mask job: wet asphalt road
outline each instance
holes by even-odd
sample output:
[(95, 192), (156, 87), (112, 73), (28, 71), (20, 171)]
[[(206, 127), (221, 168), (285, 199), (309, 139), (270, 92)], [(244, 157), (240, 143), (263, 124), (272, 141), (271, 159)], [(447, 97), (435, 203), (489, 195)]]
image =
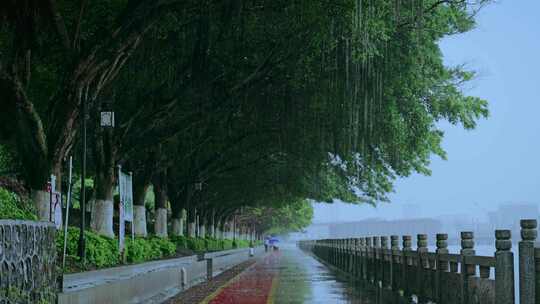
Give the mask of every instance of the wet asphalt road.
[(277, 267), (277, 279), (273, 299), (275, 304), (300, 304), (304, 303), (308, 304), (315, 303), (327, 304), (342, 303), (369, 304), (374, 302), (369, 300), (369, 295), (348, 278), (318, 261), (312, 256), (300, 250), (293, 244), (282, 244), (280, 250), (277, 261), (266, 267)]

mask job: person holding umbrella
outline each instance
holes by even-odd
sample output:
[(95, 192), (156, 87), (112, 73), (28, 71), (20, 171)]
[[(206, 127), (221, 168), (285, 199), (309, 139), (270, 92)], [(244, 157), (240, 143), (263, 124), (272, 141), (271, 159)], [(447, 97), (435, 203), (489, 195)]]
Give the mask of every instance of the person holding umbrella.
[(268, 251), (270, 244), (270, 237), (268, 236), (266, 236), (264, 242), (265, 252), (269, 252)]
[(270, 245), (273, 249), (275, 251), (279, 249), (279, 246), (278, 248), (277, 243), (280, 241), (275, 237), (271, 237), (269, 240)]

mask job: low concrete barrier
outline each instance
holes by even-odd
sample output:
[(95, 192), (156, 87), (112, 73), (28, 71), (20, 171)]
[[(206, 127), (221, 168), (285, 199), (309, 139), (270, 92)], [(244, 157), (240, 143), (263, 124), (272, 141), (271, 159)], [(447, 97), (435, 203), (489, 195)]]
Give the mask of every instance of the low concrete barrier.
[[(124, 266), (73, 274), (64, 275), (63, 291), (58, 298), (60, 304), (123, 303), (160, 303), (171, 297), (224, 271), (249, 259), (249, 249), (238, 249), (226, 251), (207, 253), (201, 257), (193, 256), (149, 262), (135, 265)], [(259, 255), (264, 251), (257, 247), (254, 254)]]
[[(216, 276), (225, 271), (247, 260), (249, 256), (249, 249), (235, 249), (233, 250), (221, 251), (217, 252), (207, 253), (204, 256), (205, 259), (212, 259), (212, 273), (211, 277)], [(264, 253), (264, 247), (255, 247), (254, 250), (254, 255), (259, 256)]]

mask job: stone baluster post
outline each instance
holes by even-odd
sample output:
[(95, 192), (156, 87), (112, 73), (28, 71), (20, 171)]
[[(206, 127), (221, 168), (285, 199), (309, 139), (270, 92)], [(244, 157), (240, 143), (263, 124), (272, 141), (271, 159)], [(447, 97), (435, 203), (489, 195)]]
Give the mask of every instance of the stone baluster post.
[(330, 264), (331, 264), (335, 266), (336, 260), (336, 254), (335, 256), (336, 250), (336, 240), (329, 240), (328, 242), (330, 249), (329, 247), (330, 257)]
[(386, 236), (381, 236), (380, 239), (381, 243), (380, 254), (380, 264), (379, 262), (381, 274), (380, 278), (381, 278), (382, 287), (388, 287), (389, 285), (389, 278), (388, 245), (388, 237)]
[(365, 237), (361, 237), (360, 240), (361, 249), (360, 252), (360, 264), (361, 278), (364, 280), (368, 279), (367, 278), (367, 266), (366, 262), (367, 250), (367, 242)]
[(344, 239), (344, 246), (343, 263), (343, 269), (346, 273), (348, 270), (348, 260), (349, 253), (350, 239), (346, 238), (348, 239)]
[(411, 284), (409, 281), (409, 271), (411, 263), (412, 262), (411, 257), (406, 256), (412, 251), (412, 237), (409, 235), (403, 235), (402, 238), (402, 244), (403, 248), (402, 253), (402, 278), (401, 289), (403, 289), (403, 295), (407, 300), (411, 298), (410, 288)]
[(336, 238), (335, 240), (331, 240), (332, 256), (331, 264), (335, 266), (337, 266), (337, 262), (338, 260), (337, 256), (338, 250), (338, 241)]
[(536, 302), (534, 303), (540, 303), (540, 248), (535, 248), (534, 253), (535, 251), (535, 296)]
[[(448, 261), (441, 261), (437, 255), (436, 265), (435, 288), (434, 292), (437, 303), (442, 303), (443, 299), (442, 298), (442, 288), (445, 286), (441, 286), (442, 279), (443, 273), (449, 271), (449, 266)], [(448, 241), (447, 243), (448, 235), (446, 234), (436, 234), (436, 247), (437, 245), (436, 254), (438, 255), (447, 254), (449, 253), (448, 248)]]
[(355, 248), (355, 239), (351, 238), (349, 240), (349, 261), (348, 272), (352, 275), (354, 275), (354, 266)]
[(341, 264), (342, 244), (342, 239), (338, 239), (337, 242), (337, 256), (336, 265), (339, 269)]
[(333, 263), (332, 258), (332, 249), (331, 244), (332, 246), (332, 241), (328, 239), (327, 238), (324, 242), (323, 246), (324, 246), (326, 253), (326, 261), (331, 264)]
[(461, 274), (462, 286), (461, 295), (462, 303), (467, 304), (469, 299), (469, 277), (476, 275), (476, 265), (467, 264), (467, 256), (475, 256), (474, 243), (474, 236), (473, 232), (468, 231), (466, 232), (461, 232), (461, 249), (460, 253), (462, 257), (461, 268)]
[(380, 284), (381, 273), (380, 260), (381, 256), (380, 255), (380, 251), (381, 245), (379, 236), (375, 236), (371, 238), (373, 239), (374, 254), (373, 262), (374, 270), (374, 279), (376, 284)]
[(513, 254), (511, 251), (512, 244), (511, 239), (511, 230), (495, 230), (496, 242), (496, 250), (495, 257), (496, 261), (495, 272), (495, 304), (515, 304), (514, 275)]
[(366, 242), (366, 280), (370, 282), (372, 281), (373, 277), (373, 269), (372, 265), (373, 265), (372, 260), (373, 256), (372, 247), (372, 239), (371, 237), (367, 237), (365, 238)]
[(339, 268), (341, 268), (341, 264), (342, 250), (342, 239), (338, 239), (337, 242), (337, 255), (336, 266)]
[(425, 268), (427, 268), (429, 264), (427, 257), (428, 250), (427, 245), (428, 247), (427, 234), (417, 234), (417, 255), (416, 272), (415, 293), (418, 297), (419, 303), (426, 303), (425, 298), (425, 285), (430, 282), (425, 282), (425, 272), (426, 274)]
[(391, 248), (390, 269), (390, 273), (389, 284), (391, 289), (395, 291), (397, 291), (398, 290), (398, 286), (396, 278), (397, 268), (399, 261), (400, 248), (399, 247), (399, 236), (395, 235), (390, 236)]
[(534, 243), (537, 236), (537, 220), (533, 219), (525, 219), (520, 221), (522, 241), (519, 242), (519, 284), (520, 304), (534, 304), (536, 299), (535, 292), (535, 286), (536, 282), (535, 277)]
[(342, 267), (345, 272), (349, 271), (348, 270), (348, 265), (349, 247), (349, 239), (347, 238), (343, 240), (344, 244), (343, 256)]
[(362, 268), (361, 262), (362, 244), (362, 240), (361, 238), (357, 238), (355, 244), (355, 251), (356, 249), (355, 256), (355, 268), (356, 276), (359, 278), (361, 278), (361, 266)]
[(352, 241), (352, 265), (352, 270), (351, 275), (352, 273), (353, 277), (357, 277), (358, 265), (358, 240), (359, 239), (355, 238)]
[(351, 263), (352, 255), (352, 239), (348, 238), (350, 239), (347, 239), (347, 253), (345, 256), (345, 271), (348, 273), (350, 273), (352, 268), (352, 261)]
[(355, 262), (356, 250), (356, 239), (349, 239), (349, 273), (354, 276), (354, 271), (356, 266)]
[(342, 269), (343, 253), (344, 241), (343, 239), (339, 239), (338, 242), (338, 249), (339, 247), (338, 254), (338, 265), (337, 263), (338, 268)]

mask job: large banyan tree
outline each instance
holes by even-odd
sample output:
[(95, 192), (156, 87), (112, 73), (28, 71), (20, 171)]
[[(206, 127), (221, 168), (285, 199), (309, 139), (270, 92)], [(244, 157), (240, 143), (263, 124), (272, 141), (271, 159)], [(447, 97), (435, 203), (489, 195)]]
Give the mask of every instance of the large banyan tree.
[[(112, 201), (115, 165), (120, 164), (134, 172), (137, 234), (146, 234), (144, 194), (151, 184), (157, 191), (155, 231), (165, 236), (167, 216), (162, 215), (170, 200), (174, 232), (185, 209), (191, 224), (197, 213), (205, 223), (225, 223), (241, 209), (254, 216), (267, 208), (284, 211), (290, 206), (305, 207), (305, 199), (373, 203), (386, 200), (395, 178), (417, 172), (427, 174), (431, 154), (446, 157), (440, 145), (443, 135), (436, 125), (441, 119), (473, 129), (479, 117), (487, 116), (487, 102), (464, 94), (461, 86), (474, 75), (460, 66), (445, 67), (438, 43), (443, 37), (472, 30), (476, 12), (489, 0), (254, 0), (173, 0), (57, 1), (8, 0), (0, 3), (0, 87), (4, 96), (0, 101), (0, 140), (20, 159), (23, 178), (39, 199), (49, 173), (61, 176), (62, 164), (78, 138), (79, 110), (83, 99), (88, 102), (91, 115), (105, 105), (115, 108), (119, 122), (114, 131), (92, 127), (92, 160), (95, 179), (93, 229), (103, 234), (112, 235)], [(270, 229), (265, 223), (244, 218), (244, 222)]]

